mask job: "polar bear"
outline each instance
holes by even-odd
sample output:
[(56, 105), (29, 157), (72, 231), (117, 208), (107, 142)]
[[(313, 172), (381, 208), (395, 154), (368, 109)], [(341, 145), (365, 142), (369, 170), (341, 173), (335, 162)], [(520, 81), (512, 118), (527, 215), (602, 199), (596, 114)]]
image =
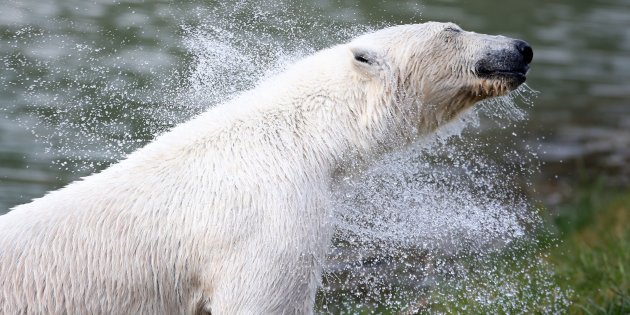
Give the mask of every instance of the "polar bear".
[(224, 104), (215, 107), (168, 132), (111, 167), (14, 209), (0, 218), (0, 314), (297, 314), (312, 313), (322, 267), (332, 236), (330, 197), (331, 186), (341, 174), (355, 171), (384, 152), (396, 150), (439, 127), (482, 99), (506, 94), (524, 83), (533, 52), (525, 41), (464, 31), (455, 24), (431, 22), (422, 24), (395, 26), (361, 36), (351, 42), (325, 49), (298, 62), (270, 80)]

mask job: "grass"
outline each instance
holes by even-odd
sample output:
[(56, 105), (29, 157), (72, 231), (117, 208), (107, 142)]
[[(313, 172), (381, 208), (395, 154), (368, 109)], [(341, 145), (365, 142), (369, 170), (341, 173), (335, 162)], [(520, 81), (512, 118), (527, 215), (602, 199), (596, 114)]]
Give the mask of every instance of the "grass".
[(517, 246), (515, 251), (509, 251), (487, 258), (486, 262), (478, 260), (471, 262), (471, 266), (486, 270), (468, 270), (464, 280), (455, 278), (442, 287), (435, 288), (428, 298), (431, 302), (421, 313), (466, 314), (488, 313), (499, 314), (543, 314), (547, 313), (578, 314), (630, 314), (630, 192), (608, 190), (599, 185), (591, 185), (590, 187), (579, 189), (570, 202), (554, 210), (554, 214), (547, 221), (549, 231), (540, 233), (538, 243), (526, 246)]
[[(592, 184), (575, 191), (573, 198), (560, 207), (542, 211), (550, 213), (546, 220), (546, 228), (535, 233), (534, 241), (515, 245), (510, 249), (483, 257), (460, 257), (456, 272), (439, 280), (440, 285), (429, 289), (425, 292), (418, 292), (418, 309), (408, 309), (400, 313), (390, 308), (375, 308), (363, 306), (356, 301), (351, 301), (344, 305), (349, 308), (345, 313), (362, 314), (630, 314), (630, 191), (608, 190), (600, 184)], [(338, 313), (329, 310), (322, 313)], [(400, 301), (409, 300), (400, 296)]]
[(584, 189), (579, 192), (573, 203), (561, 208), (555, 222), (562, 243), (549, 254), (549, 261), (554, 267), (559, 284), (573, 290), (569, 313), (580, 314), (630, 314), (630, 192), (614, 192), (597, 187), (593, 189)]

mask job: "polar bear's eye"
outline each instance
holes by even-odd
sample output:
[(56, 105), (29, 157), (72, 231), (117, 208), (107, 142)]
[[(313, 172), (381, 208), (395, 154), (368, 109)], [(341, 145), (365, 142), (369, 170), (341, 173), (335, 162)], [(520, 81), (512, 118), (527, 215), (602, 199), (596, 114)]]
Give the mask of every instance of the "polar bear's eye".
[(357, 48), (353, 48), (352, 51), (355, 60), (361, 63), (369, 65), (373, 65), (378, 63), (377, 60), (376, 53), (372, 51), (365, 49)]
[(371, 64), (370, 60), (366, 58), (366, 56), (364, 55), (358, 54), (354, 56), (355, 60), (356, 60), (363, 63)]

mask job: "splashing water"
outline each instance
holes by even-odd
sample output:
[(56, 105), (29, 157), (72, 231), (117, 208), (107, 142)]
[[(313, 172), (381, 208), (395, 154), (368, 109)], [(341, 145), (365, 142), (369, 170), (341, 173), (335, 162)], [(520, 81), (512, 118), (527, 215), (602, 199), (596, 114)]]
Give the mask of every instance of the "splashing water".
[(494, 313), (498, 312), (525, 313), (536, 311), (546, 313), (558, 312), (568, 306), (567, 293), (556, 287), (552, 274), (539, 253), (541, 244), (532, 235), (542, 227), (542, 221), (523, 191), (528, 184), (517, 181), (536, 172), (535, 158), (531, 153), (518, 151), (513, 148), (497, 148), (484, 136), (476, 134), (482, 117), (492, 117), (499, 127), (525, 118), (525, 113), (515, 105), (513, 97), (521, 98), (533, 92), (525, 86), (509, 96), (487, 101), (430, 137), (404, 150), (386, 156), (358, 178), (349, 179), (336, 187), (337, 221), (336, 245), (329, 263), (330, 276), (325, 280), (326, 286), (321, 295), (326, 310), (335, 313), (356, 312), (357, 308), (365, 312), (404, 311), (411, 313), (426, 311), (451, 313), (468, 312)]
[[(523, 87), (509, 96), (485, 102), (428, 138), (400, 152), (388, 154), (357, 178), (347, 178), (334, 189), (337, 230), (318, 304), (320, 313), (341, 313), (397, 311), (414, 312), (528, 312), (532, 305), (538, 305), (537, 311), (554, 313), (565, 307), (567, 293), (557, 288), (532, 235), (541, 225), (541, 220), (525, 194), (529, 184), (522, 181), (536, 171), (536, 155), (511, 148), (497, 148), (488, 137), (480, 134), (480, 127), (491, 125), (500, 130), (525, 119), (525, 114), (513, 100), (528, 100), (531, 91)], [(157, 134), (214, 105), (221, 103), (285, 68), (290, 63), (316, 50), (348, 39), (369, 30), (370, 26), (357, 26), (341, 14), (330, 23), (315, 9), (305, 9), (284, 1), (266, 1), (255, 3), (239, 2), (172, 13), (190, 23), (180, 23), (184, 39), (173, 54), (160, 50), (148, 52), (79, 40), (71, 36), (51, 35), (36, 27), (17, 30), (9, 44), (16, 51), (2, 57), (2, 63), (15, 74), (10, 84), (26, 87), (20, 93), (31, 105), (32, 114), (20, 122), (47, 145), (59, 168), (92, 171), (119, 159)], [(17, 49), (26, 44), (33, 49), (31, 55), (21, 54)], [(25, 67), (41, 74), (34, 80), (24, 73)], [(175, 66), (174, 56), (182, 58), (184, 66)], [(27, 122), (28, 117), (37, 117), (40, 123)]]

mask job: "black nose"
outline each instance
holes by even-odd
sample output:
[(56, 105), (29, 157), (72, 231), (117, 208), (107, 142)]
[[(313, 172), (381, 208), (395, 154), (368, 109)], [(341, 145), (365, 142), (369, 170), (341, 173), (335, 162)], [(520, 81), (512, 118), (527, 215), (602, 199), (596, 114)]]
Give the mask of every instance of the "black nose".
[(526, 42), (522, 40), (516, 40), (515, 43), (516, 49), (520, 52), (523, 57), (525, 63), (530, 64), (533, 58), (533, 51), (530, 45)]

